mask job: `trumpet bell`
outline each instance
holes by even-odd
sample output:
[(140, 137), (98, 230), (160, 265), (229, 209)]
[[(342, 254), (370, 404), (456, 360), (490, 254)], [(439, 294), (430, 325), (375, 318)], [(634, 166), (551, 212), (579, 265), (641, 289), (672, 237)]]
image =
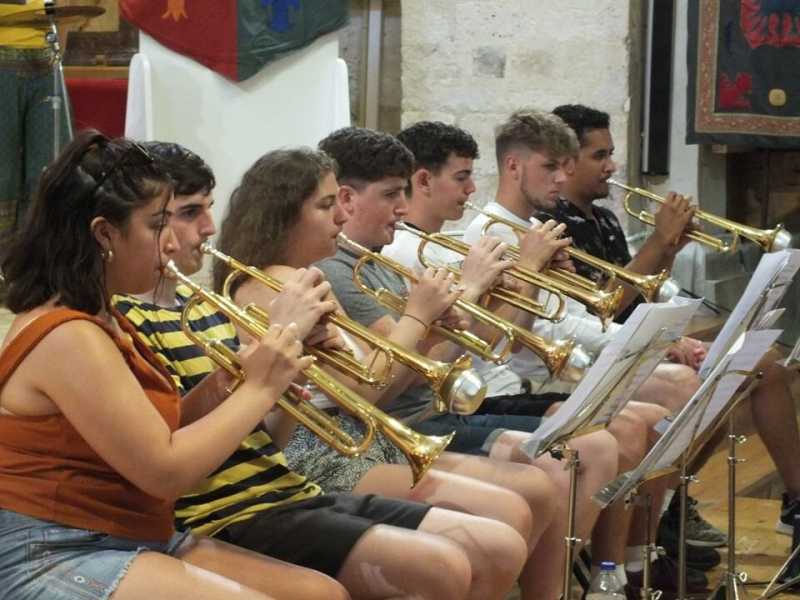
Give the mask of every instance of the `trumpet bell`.
[[(586, 370), (594, 363), (594, 358), (579, 345), (576, 345), (572, 347), (566, 364), (559, 375), (558, 379), (571, 383), (576, 383), (582, 379)], [(560, 341), (559, 343), (567, 344), (572, 342), (566, 342)]]
[(448, 399), (449, 407), (440, 401), (436, 401), (436, 410), (441, 413), (448, 412), (467, 415), (474, 413), (483, 401), (487, 393), (487, 385), (476, 371), (470, 368), (471, 361), (468, 355), (461, 355), (452, 365), (440, 388), (439, 397)]
[(774, 252), (789, 249), (792, 247), (792, 235), (781, 225), (776, 227), (772, 236), (772, 242), (767, 250), (770, 252)]
[(657, 296), (657, 302), (669, 302), (680, 293), (681, 289), (680, 284), (672, 278), (668, 278), (661, 284)]

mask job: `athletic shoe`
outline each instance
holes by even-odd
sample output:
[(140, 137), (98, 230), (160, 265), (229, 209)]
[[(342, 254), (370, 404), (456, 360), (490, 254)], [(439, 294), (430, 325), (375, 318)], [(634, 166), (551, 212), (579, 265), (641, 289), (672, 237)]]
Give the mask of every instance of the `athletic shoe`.
[(782, 494), (782, 504), (780, 517), (776, 525), (776, 532), (786, 535), (793, 535), (794, 527), (794, 521), (795, 515), (800, 515), (800, 499), (796, 498), (790, 499), (787, 493)]

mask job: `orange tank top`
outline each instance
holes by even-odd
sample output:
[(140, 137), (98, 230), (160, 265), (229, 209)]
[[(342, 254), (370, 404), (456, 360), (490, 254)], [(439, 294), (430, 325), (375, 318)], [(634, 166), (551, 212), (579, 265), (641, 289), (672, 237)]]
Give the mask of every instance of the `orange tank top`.
[[(0, 507), (37, 518), (132, 539), (162, 541), (169, 539), (174, 530), (173, 502), (156, 498), (145, 493), (123, 477), (97, 455), (63, 415), (59, 413), (38, 417), (0, 415)], [(0, 354), (0, 389), (32, 349), (53, 329), (66, 322), (79, 319), (93, 321), (103, 328), (115, 342), (131, 370), (147, 396), (173, 432), (178, 427), (180, 400), (170, 377), (149, 349), (140, 342), (132, 326), (118, 312), (114, 315), (124, 331), (130, 334), (139, 353), (135, 352), (127, 340), (121, 339), (105, 324), (88, 314), (64, 308), (44, 314), (25, 326)], [(113, 390), (108, 390), (109, 401), (113, 401)], [(164, 380), (158, 377), (153, 367), (163, 374)]]

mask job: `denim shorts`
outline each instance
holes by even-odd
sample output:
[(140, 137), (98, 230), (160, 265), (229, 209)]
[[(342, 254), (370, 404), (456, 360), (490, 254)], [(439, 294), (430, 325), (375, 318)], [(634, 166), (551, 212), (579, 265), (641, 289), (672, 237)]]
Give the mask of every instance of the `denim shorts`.
[(45, 598), (49, 600), (107, 600), (116, 589), (133, 561), (141, 552), (152, 551), (173, 555), (190, 533), (177, 533), (167, 542), (149, 542), (125, 539), (94, 531), (75, 528), (33, 518), (14, 512), (0, 509), (0, 600), (31, 600)]

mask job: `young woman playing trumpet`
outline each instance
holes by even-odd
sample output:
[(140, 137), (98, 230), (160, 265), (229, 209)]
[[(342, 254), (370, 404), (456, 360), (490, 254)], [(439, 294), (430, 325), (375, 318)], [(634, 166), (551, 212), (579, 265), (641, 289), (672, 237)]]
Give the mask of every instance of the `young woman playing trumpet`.
[(207, 411), (198, 410), (198, 398), (189, 394), (181, 401), (168, 374), (109, 302), (114, 293), (140, 293), (157, 286), (164, 263), (178, 248), (167, 218), (172, 183), (139, 145), (88, 131), (79, 135), (44, 173), (29, 219), (1, 264), (8, 289), (8, 306), (16, 315), (0, 352), (0, 584), (7, 596), (22, 600), (45, 597), (58, 600), (168, 598), (263, 600), (270, 597), (271, 579), (301, 576), (318, 578), (327, 593), (315, 597), (346, 598), (343, 588), (330, 578), (212, 540), (174, 531), (173, 501), (226, 459), (271, 408), (309, 358), (302, 356), (296, 326), (273, 327), (263, 339), (253, 341), (241, 358), (250, 376), (226, 401)]

